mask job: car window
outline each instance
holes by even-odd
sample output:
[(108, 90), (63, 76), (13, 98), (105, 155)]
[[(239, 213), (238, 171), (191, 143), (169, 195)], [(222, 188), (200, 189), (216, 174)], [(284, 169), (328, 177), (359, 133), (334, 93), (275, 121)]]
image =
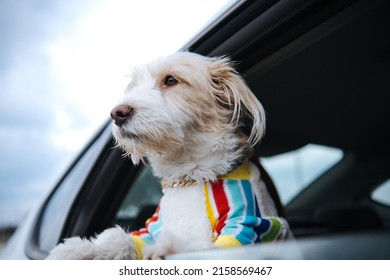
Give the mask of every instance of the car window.
[(150, 166), (144, 166), (141, 170), (135, 182), (127, 194), (118, 211), (116, 217), (116, 223), (130, 230), (135, 230), (143, 227), (146, 220), (154, 213), (162, 195), (162, 190), (160, 184), (160, 180), (152, 175), (152, 170)]
[(108, 141), (110, 130), (106, 129), (87, 149), (76, 162), (56, 188), (47, 201), (41, 215), (40, 222), (37, 226), (39, 227), (38, 232), (38, 246), (42, 251), (49, 252), (58, 242), (69, 211), (81, 187), (99, 155), (102, 148)]
[(375, 201), (382, 204), (390, 207), (390, 179), (389, 179), (383, 183), (376, 188), (372, 193), (371, 198)]
[(275, 184), (283, 204), (287, 204), (290, 200), (331, 167), (341, 160), (343, 156), (342, 150), (324, 146), (309, 144), (299, 149), (271, 157), (261, 158), (261, 162), (271, 177)]

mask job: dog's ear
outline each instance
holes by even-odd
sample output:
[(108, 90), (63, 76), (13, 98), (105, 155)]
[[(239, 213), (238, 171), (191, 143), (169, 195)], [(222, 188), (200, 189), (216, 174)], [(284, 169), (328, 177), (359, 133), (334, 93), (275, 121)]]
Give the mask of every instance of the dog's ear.
[(231, 122), (238, 126), (243, 119), (249, 117), (252, 121), (251, 132), (247, 141), (253, 146), (260, 141), (265, 131), (265, 113), (263, 107), (242, 78), (236, 71), (233, 66), (233, 63), (226, 57), (221, 57), (211, 61), (209, 70), (213, 89), (213, 93), (218, 103), (225, 108), (232, 110)]

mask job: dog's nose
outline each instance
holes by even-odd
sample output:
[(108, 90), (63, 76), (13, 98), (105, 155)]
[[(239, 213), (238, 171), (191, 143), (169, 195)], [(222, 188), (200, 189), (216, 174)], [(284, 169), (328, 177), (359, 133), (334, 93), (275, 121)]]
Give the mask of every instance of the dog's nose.
[(119, 105), (113, 108), (111, 112), (111, 117), (114, 121), (117, 126), (121, 126), (131, 117), (133, 110), (130, 106), (121, 104), (123, 105)]

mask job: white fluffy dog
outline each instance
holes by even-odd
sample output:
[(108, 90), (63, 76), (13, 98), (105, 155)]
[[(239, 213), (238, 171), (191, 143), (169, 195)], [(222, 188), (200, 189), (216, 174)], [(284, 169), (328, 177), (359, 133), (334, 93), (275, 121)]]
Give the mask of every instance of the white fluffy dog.
[[(70, 238), (61, 243), (50, 252), (48, 259), (156, 259), (172, 253), (212, 248), (238, 246), (283, 239), (289, 235), (288, 225), (283, 218), (278, 217), (274, 204), (260, 176), (259, 170), (249, 160), (252, 147), (260, 141), (265, 129), (265, 114), (262, 106), (233, 67), (228, 58), (211, 58), (187, 52), (180, 52), (133, 69), (131, 81), (120, 104), (112, 110), (111, 115), (114, 121), (113, 134), (119, 146), (137, 165), (141, 160), (150, 164), (155, 175), (162, 178), (162, 187), (164, 194), (155, 214), (146, 223), (145, 228), (128, 234), (118, 226), (106, 230), (92, 239)], [(247, 136), (240, 130), (243, 118), (252, 122), (251, 132)]]

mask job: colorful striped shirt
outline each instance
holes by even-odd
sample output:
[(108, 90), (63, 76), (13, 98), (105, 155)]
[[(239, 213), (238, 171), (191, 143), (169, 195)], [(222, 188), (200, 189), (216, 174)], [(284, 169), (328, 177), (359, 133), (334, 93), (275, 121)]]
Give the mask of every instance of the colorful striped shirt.
[[(213, 182), (204, 184), (203, 189), (205, 199), (206, 211), (211, 225), (213, 240), (214, 244), (220, 247), (228, 247), (245, 245), (260, 242), (267, 242), (287, 238), (288, 232), (288, 227), (287, 223), (283, 218), (275, 217), (262, 217), (259, 205), (259, 201), (256, 197), (251, 180), (251, 175), (248, 163), (244, 163), (229, 173), (219, 178)], [(159, 206), (152, 217), (148, 219), (143, 229), (131, 233), (137, 252), (139, 258), (142, 258), (142, 248), (148, 244), (153, 244), (156, 239), (161, 232), (163, 227), (160, 215), (160, 209)]]

